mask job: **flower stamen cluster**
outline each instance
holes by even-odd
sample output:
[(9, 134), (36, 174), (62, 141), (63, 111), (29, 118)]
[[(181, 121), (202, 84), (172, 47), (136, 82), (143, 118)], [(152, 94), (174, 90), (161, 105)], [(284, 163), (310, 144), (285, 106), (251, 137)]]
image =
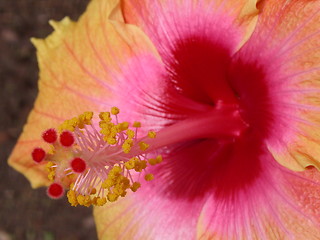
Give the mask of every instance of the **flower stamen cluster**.
[(134, 122), (132, 130), (130, 126), (129, 122), (119, 122), (117, 116), (120, 111), (117, 107), (112, 107), (110, 112), (101, 112), (99, 115), (98, 130), (92, 122), (93, 116), (93, 112), (86, 112), (78, 116), (66, 121), (56, 130), (52, 128), (45, 131), (42, 136), (43, 140), (51, 145), (51, 150), (46, 152), (41, 148), (35, 148), (32, 153), (33, 160), (38, 163), (43, 161), (47, 161), (46, 168), (48, 172), (48, 178), (52, 183), (49, 187), (47, 192), (50, 197), (55, 199), (62, 197), (65, 189), (70, 189), (67, 193), (68, 200), (72, 206), (82, 205), (87, 206), (95, 205), (102, 206), (108, 202), (113, 202), (126, 195), (128, 190), (136, 192), (141, 185), (139, 181), (141, 174), (144, 174), (144, 180), (149, 181), (155, 177), (145, 169), (149, 167), (161, 163), (163, 158), (159, 155), (155, 158), (148, 158), (148, 154), (149, 144), (141, 140), (156, 138), (156, 132), (149, 131), (147, 135), (139, 140), (138, 136), (138, 130), (141, 126), (141, 122)]

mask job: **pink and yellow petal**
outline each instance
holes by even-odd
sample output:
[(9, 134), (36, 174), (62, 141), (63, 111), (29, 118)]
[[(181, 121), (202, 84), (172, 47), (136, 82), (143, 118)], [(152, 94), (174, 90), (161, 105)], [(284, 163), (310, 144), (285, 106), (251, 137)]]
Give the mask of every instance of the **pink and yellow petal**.
[(108, 204), (101, 208), (96, 207), (94, 213), (97, 224), (98, 232), (98, 237), (102, 239), (166, 239), (170, 240), (179, 239), (195, 239), (196, 235), (196, 226), (198, 215), (202, 206), (202, 200), (193, 202), (178, 200), (174, 200), (163, 193), (155, 194), (151, 188), (146, 185), (141, 188), (138, 192), (131, 194), (124, 199), (114, 204)]
[[(266, 85), (270, 94), (268, 105), (272, 107), (273, 117), (273, 124), (270, 128), (272, 133), (266, 142), (270, 151), (281, 164), (293, 170), (302, 170), (310, 164), (319, 168), (319, 133), (319, 99), (320, 88), (318, 82), (320, 74), (320, 46), (319, 37), (320, 1), (274, 1), (263, 1), (258, 5), (261, 12), (256, 28), (251, 38), (240, 50), (235, 59), (240, 59), (244, 62), (251, 62), (262, 69), (266, 80)], [(302, 151), (303, 158), (296, 150)]]
[(201, 213), (197, 227), (198, 231), (197, 236), (198, 239), (252, 239), (258, 240), (263, 239), (319, 239), (320, 233), (320, 214), (318, 210), (320, 202), (319, 198), (320, 180), (318, 172), (314, 169), (301, 173), (292, 172), (276, 163), (268, 162), (266, 170), (259, 180), (248, 190), (233, 196), (233, 198), (221, 200), (213, 195), (206, 202)]
[(224, 39), (221, 41), (229, 46), (234, 50), (246, 41), (252, 32), (256, 22), (258, 11), (256, 8), (256, 0), (247, 1), (243, 0), (212, 1), (200, 0), (175, 1), (169, 0), (159, 1), (161, 0), (151, 1), (145, 0), (141, 1), (131, 0), (123, 0), (121, 5), (124, 13), (124, 18), (126, 22), (137, 25), (143, 29), (152, 40), (163, 55), (169, 47), (173, 47), (176, 41), (180, 41), (187, 37), (211, 35), (212, 41)]
[(311, 168), (303, 172), (299, 173), (283, 170), (283, 177), (281, 180), (282, 185), (279, 189), (279, 193), (280, 197), (276, 206), (279, 213), (279, 217), (290, 234), (287, 235), (292, 235), (297, 239), (319, 239), (320, 235), (320, 214), (319, 210), (320, 204), (320, 197), (319, 193), (320, 185), (320, 177), (318, 172), (315, 168)]
[(85, 111), (97, 112), (108, 109), (114, 104), (111, 100), (117, 82), (121, 77), (121, 66), (136, 54), (143, 52), (154, 52), (151, 43), (137, 27), (127, 25), (119, 21), (107, 19), (110, 14), (115, 15), (121, 20), (117, 11), (118, 1), (105, 1), (95, 0), (90, 3), (87, 10), (77, 23), (66, 18), (59, 22), (50, 21), (55, 30), (50, 36), (43, 40), (37, 39), (32, 40), (37, 49), (40, 72), (39, 79), (39, 93), (32, 111), (21, 135), (9, 159), (9, 164), (22, 173), (29, 179), (33, 187), (37, 187), (48, 184), (46, 173), (42, 164), (38, 165), (32, 162), (31, 155), (33, 148), (40, 146), (46, 149), (49, 147), (40, 145), (41, 133), (48, 128), (56, 127), (65, 120), (73, 117)]
[[(109, 203), (102, 207), (94, 207), (94, 215), (96, 224), (98, 239), (119, 239), (119, 236), (121, 236), (125, 239), (135, 239), (128, 236), (135, 236), (139, 228), (139, 222), (134, 219), (136, 210), (134, 205), (130, 196), (126, 196), (126, 198), (119, 200), (114, 203)], [(133, 224), (134, 223), (133, 227), (128, 227)]]

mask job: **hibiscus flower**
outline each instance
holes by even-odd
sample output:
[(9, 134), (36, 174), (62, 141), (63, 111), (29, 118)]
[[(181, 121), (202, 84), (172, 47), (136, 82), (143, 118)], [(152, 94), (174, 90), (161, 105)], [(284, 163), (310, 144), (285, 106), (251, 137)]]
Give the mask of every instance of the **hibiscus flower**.
[[(161, 163), (148, 167), (149, 182), (141, 181), (141, 186), (135, 193), (131, 192), (113, 203), (109, 202), (93, 208), (100, 239), (320, 239), (320, 233), (320, 185), (319, 114), (320, 44), (319, 39), (320, 1), (284, 0), (187, 0), (183, 1), (165, 0), (92, 0), (87, 10), (77, 23), (66, 18), (59, 22), (50, 22), (56, 31), (44, 40), (32, 40), (37, 48), (40, 68), (39, 95), (22, 134), (8, 162), (29, 179), (34, 188), (50, 184), (43, 164), (33, 163), (30, 153), (38, 146), (49, 152), (48, 146), (41, 139), (42, 131), (58, 126), (66, 120), (88, 111), (98, 114), (116, 106), (122, 111), (116, 121), (141, 122), (140, 135), (145, 136), (150, 129), (158, 137), (146, 140), (152, 150), (162, 154), (163, 159)], [(77, 159), (72, 169), (80, 174), (86, 166), (82, 159)]]

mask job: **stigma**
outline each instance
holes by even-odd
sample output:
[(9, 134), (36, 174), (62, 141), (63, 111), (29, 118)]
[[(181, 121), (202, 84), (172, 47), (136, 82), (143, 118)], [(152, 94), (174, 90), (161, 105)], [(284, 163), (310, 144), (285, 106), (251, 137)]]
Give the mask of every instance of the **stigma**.
[(93, 205), (98, 206), (102, 206), (108, 202), (113, 202), (126, 195), (128, 191), (136, 192), (141, 187), (141, 180), (150, 181), (154, 179), (154, 175), (148, 172), (149, 168), (162, 162), (162, 156), (154, 153), (147, 142), (147, 139), (156, 139), (156, 133), (152, 131), (141, 137), (139, 135), (140, 122), (134, 122), (131, 127), (129, 122), (119, 122), (118, 117), (120, 110), (113, 106), (109, 112), (100, 112), (97, 123), (93, 125), (93, 112), (85, 112), (78, 116), (63, 122), (57, 129), (51, 128), (43, 132), (42, 137), (43, 141), (50, 145), (50, 150), (46, 152), (44, 149), (38, 147), (33, 150), (31, 154), (33, 160), (37, 163), (46, 162), (46, 167), (48, 174), (48, 179), (52, 182), (47, 190), (48, 196), (54, 199), (58, 199), (64, 196), (65, 189), (67, 192), (67, 196), (69, 203), (73, 206), (83, 205), (87, 207)]

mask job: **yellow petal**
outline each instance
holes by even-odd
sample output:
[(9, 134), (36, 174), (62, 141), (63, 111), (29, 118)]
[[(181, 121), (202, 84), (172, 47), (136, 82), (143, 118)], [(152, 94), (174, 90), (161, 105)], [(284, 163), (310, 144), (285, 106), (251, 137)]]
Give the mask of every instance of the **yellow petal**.
[(108, 202), (107, 204), (102, 207), (94, 207), (94, 215), (97, 229), (98, 239), (118, 239), (120, 235), (124, 239), (132, 239), (136, 234), (139, 229), (139, 223), (136, 217), (135, 212), (135, 208), (131, 201), (130, 196), (126, 196), (125, 198), (117, 201), (118, 202), (112, 203)]
[[(111, 95), (110, 86), (116, 84), (117, 77), (121, 72), (121, 66), (137, 52), (142, 51), (153, 51), (153, 47), (143, 33), (136, 27), (124, 24), (121, 20), (121, 14), (119, 10), (119, 1), (115, 0), (106, 1), (100, 0), (90, 1), (89, 7), (77, 23), (66, 17), (61, 22), (49, 21), (54, 29), (53, 33), (45, 39), (31, 39), (36, 48), (40, 71), (39, 78), (39, 94), (21, 135), (9, 159), (9, 164), (22, 173), (29, 179), (33, 187), (36, 187), (49, 184), (43, 164), (37, 165), (32, 162), (31, 155), (33, 148), (41, 146), (46, 149), (49, 147), (41, 144), (41, 133), (48, 128), (56, 127), (64, 121), (88, 110), (96, 112), (109, 108)], [(114, 20), (108, 20), (111, 14)]]

